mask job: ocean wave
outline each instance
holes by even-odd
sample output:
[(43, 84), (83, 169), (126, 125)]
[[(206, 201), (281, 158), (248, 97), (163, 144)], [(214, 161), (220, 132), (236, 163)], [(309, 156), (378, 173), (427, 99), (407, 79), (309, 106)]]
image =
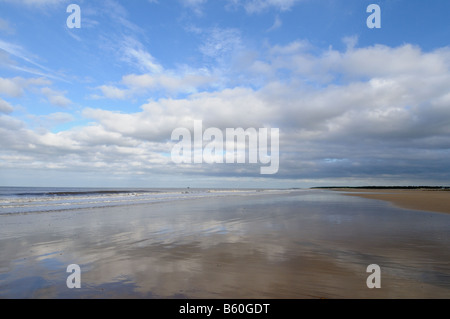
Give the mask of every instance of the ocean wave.
[(151, 190), (48, 190), (18, 191), (0, 194), (0, 215), (22, 214), (59, 211), (109, 207), (155, 203), (211, 197), (219, 197), (223, 196), (261, 194), (261, 190), (247, 190), (231, 189), (227, 190), (207, 189), (179, 189), (173, 190), (161, 189)]

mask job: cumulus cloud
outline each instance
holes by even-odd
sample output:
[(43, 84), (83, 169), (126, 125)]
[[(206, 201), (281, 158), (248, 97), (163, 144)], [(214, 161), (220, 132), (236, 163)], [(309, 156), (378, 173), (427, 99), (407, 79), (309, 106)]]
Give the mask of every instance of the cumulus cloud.
[[(3, 169), (18, 169), (37, 172), (48, 169), (65, 172), (75, 171), (79, 174), (96, 172), (96, 174), (118, 175), (140, 174), (144, 172), (156, 172), (166, 165), (170, 165), (170, 160), (162, 155), (161, 152), (169, 152), (168, 146), (147, 142), (140, 142), (121, 136), (121, 134), (108, 131), (98, 124), (75, 128), (57, 133), (31, 130), (21, 121), (5, 115), (0, 115), (0, 134), (2, 135), (0, 157)], [(59, 120), (64, 116), (58, 114), (54, 116)]]
[(5, 113), (7, 114), (12, 112), (13, 111), (13, 107), (6, 101), (0, 98), (0, 113)]
[(21, 77), (9, 78), (0, 78), (0, 94), (4, 94), (13, 97), (19, 97), (23, 95), (26, 89), (32, 86), (40, 86), (47, 85), (51, 83), (50, 81), (44, 78), (32, 78), (26, 79)]
[(128, 98), (131, 92), (127, 90), (121, 89), (117, 87), (109, 85), (103, 85), (97, 88), (98, 89), (102, 92), (102, 96), (95, 94), (91, 97), (96, 98), (102, 98), (102, 97), (110, 99), (117, 99), (122, 100)]
[(0, 93), (8, 95), (8, 96), (17, 97), (22, 95), (24, 91), (24, 87), (19, 83), (18, 79), (12, 79), (0, 78)]
[(196, 73), (189, 73), (185, 74), (178, 72), (172, 72), (168, 71), (162, 74), (151, 74), (147, 73), (143, 74), (130, 74), (123, 77), (120, 86), (108, 85), (103, 85), (97, 88), (102, 92), (102, 95), (94, 95), (94, 97), (98, 98), (102, 97), (110, 99), (115, 99), (122, 100), (155, 91), (167, 92), (170, 95), (176, 95), (180, 93), (194, 93), (203, 88), (213, 86), (217, 80), (214, 76), (204, 72)]
[[(31, 131), (25, 124), (6, 115), (2, 115), (0, 128), (3, 162), (11, 164), (6, 156), (30, 156), (32, 160), (19, 164), (32, 167), (38, 162), (52, 163), (60, 167), (80, 169), (83, 165), (100, 170), (128, 173), (160, 172), (234, 177), (259, 175), (259, 167), (224, 165), (173, 165), (169, 155), (174, 142), (170, 140), (171, 132), (178, 127), (192, 128), (194, 120), (202, 120), (204, 127), (231, 128), (252, 128), (273, 127), (280, 128), (280, 170), (272, 178), (297, 180), (338, 181), (345, 178), (344, 184), (360, 180), (375, 182), (374, 176), (385, 181), (401, 179), (411, 181), (444, 180), (449, 178), (448, 150), (450, 146), (450, 95), (447, 90), (450, 79), (450, 51), (446, 48), (425, 52), (410, 44), (397, 47), (377, 46), (358, 48), (353, 44), (343, 51), (330, 49), (319, 52), (306, 42), (296, 41), (284, 46), (269, 46), (266, 52), (255, 57), (239, 71), (249, 78), (265, 78), (260, 86), (251, 88), (246, 82), (227, 89), (198, 90), (181, 97), (153, 99), (142, 105), (139, 112), (115, 112), (98, 108), (85, 108), (81, 114), (91, 124), (55, 133)], [(171, 77), (166, 74), (143, 73), (124, 76), (121, 83), (123, 88), (116, 92), (113, 87), (100, 87), (105, 96), (121, 98), (141, 90), (148, 92), (159, 85), (178, 89), (191, 83), (194, 87), (208, 81), (208, 77)], [(13, 96), (21, 93), (13, 88), (18, 80), (4, 79), (0, 89)]]
[(71, 104), (70, 100), (64, 96), (64, 92), (60, 92), (49, 88), (45, 87), (41, 89), (41, 91), (51, 104), (57, 106), (62, 107), (66, 107)]
[[(262, 127), (268, 125), (281, 128), (281, 160), (279, 176), (299, 178), (353, 176), (369, 176), (372, 170), (388, 177), (399, 171), (413, 176), (420, 166), (424, 173), (429, 171), (420, 154), (427, 148), (427, 161), (445, 167), (443, 156), (449, 146), (450, 128), (450, 100), (447, 88), (450, 78), (449, 50), (443, 49), (423, 53), (419, 48), (409, 45), (393, 48), (382, 46), (359, 48), (350, 47), (344, 52), (328, 50), (317, 56), (309, 52), (309, 45), (301, 42), (294, 42), (283, 47), (273, 46), (266, 60), (255, 60), (244, 72), (257, 73), (254, 64), (264, 64), (268, 67), (257, 69), (265, 75), (272, 74), (267, 83), (257, 90), (242, 87), (212, 92), (202, 92), (190, 95), (187, 99), (161, 99), (142, 106), (142, 112), (131, 114), (122, 114), (99, 110), (88, 110), (85, 115), (92, 118), (108, 131), (114, 131), (131, 138), (163, 141), (174, 127), (191, 127), (193, 119), (202, 119), (206, 125), (220, 128), (233, 127)], [(282, 70), (289, 70), (287, 78), (274, 77)], [(310, 85), (309, 78), (314, 80), (315, 85)], [(249, 118), (243, 114), (253, 114)]]
[(159, 88), (167, 90), (171, 92), (194, 92), (199, 87), (210, 84), (215, 79), (207, 74), (182, 74), (180, 75), (167, 73), (167, 74), (156, 75), (146, 74), (139, 75), (133, 74), (128, 75), (123, 78), (123, 83), (129, 87), (137, 90), (141, 89), (145, 90)]
[(269, 9), (274, 9), (280, 11), (285, 11), (289, 10), (297, 3), (302, 0), (228, 0), (229, 4), (235, 6), (243, 6), (247, 13), (251, 14), (255, 13), (259, 13)]
[[(245, 126), (260, 127), (270, 118), (275, 115), (276, 110), (259, 98), (253, 90), (244, 88), (236, 88), (221, 91), (208, 93), (204, 92), (190, 95), (188, 99), (176, 99), (166, 98), (144, 104), (141, 112), (127, 114), (97, 109), (86, 109), (83, 114), (87, 117), (94, 120), (110, 131), (117, 132), (125, 136), (144, 140), (157, 141), (164, 141), (170, 138), (172, 130), (177, 127), (192, 127), (194, 119), (203, 119), (206, 125), (222, 128), (238, 126)], [(250, 120), (242, 116), (243, 109), (256, 115)]]

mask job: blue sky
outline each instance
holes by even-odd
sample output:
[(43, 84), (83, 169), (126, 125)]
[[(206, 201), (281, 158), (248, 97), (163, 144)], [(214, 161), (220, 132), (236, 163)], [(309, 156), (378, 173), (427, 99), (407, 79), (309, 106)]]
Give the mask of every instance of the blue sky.
[[(327, 185), (448, 185), (450, 168), (450, 47), (449, 2), (444, 0), (423, 1), (299, 0), (143, 0), (123, 1), (0, 0), (0, 185), (9, 186), (226, 187), (303, 187)], [(168, 156), (172, 147), (171, 132), (178, 127), (188, 127), (196, 118), (208, 126), (221, 128), (276, 127), (280, 129), (280, 170), (272, 176), (260, 176), (259, 165), (208, 164), (175, 165)], [(369, 29), (366, 24), (368, 4), (377, 3), (381, 9), (381, 29)], [(81, 12), (81, 28), (68, 28), (66, 7), (73, 3), (79, 5)]]

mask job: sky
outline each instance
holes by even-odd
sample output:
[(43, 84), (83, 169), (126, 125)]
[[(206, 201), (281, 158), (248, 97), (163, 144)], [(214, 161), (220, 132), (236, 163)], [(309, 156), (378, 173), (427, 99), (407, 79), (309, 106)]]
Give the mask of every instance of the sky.
[[(247, 187), (278, 188), (344, 185), (450, 185), (450, 28), (448, 0), (368, 0), (78, 0), (0, 0), (0, 186), (127, 187)], [(202, 121), (204, 128), (218, 128), (224, 132), (228, 128), (279, 128), (279, 168), (276, 174), (260, 175), (261, 163), (174, 163), (170, 154), (177, 141), (170, 136), (177, 127), (192, 129), (194, 121)], [(373, 12), (366, 10), (372, 3), (380, 7), (380, 28), (369, 28), (366, 22)], [(70, 28), (74, 11), (66, 10), (71, 3), (80, 7), (80, 26)]]

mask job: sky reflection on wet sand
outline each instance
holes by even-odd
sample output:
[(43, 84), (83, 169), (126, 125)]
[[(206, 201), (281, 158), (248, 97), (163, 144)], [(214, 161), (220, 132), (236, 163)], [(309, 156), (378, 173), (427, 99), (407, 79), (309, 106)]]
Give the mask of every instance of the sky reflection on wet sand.
[[(398, 209), (380, 201), (346, 196), (331, 192), (315, 190), (299, 190), (280, 194), (198, 199), (177, 202), (64, 212), (10, 216), (0, 216), (0, 298), (274, 298), (450, 298), (450, 236), (450, 215)], [(66, 267), (73, 263), (81, 265), (81, 289), (68, 289), (66, 285)], [(368, 289), (366, 267), (371, 264), (378, 264), (381, 268), (381, 289)]]

